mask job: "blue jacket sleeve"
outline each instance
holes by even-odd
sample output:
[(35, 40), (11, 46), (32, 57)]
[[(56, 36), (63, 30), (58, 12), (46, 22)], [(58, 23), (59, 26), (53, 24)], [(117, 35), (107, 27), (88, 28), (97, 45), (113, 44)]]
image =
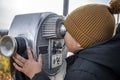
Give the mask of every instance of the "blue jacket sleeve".
[(42, 72), (40, 72), (36, 74), (35, 75), (32, 79), (33, 80), (50, 80), (46, 73)]
[(76, 71), (72, 71), (67, 74), (66, 75), (65, 79), (63, 80), (98, 80), (100, 79), (96, 79), (98, 78), (93, 74), (86, 71), (80, 70), (74, 70)]

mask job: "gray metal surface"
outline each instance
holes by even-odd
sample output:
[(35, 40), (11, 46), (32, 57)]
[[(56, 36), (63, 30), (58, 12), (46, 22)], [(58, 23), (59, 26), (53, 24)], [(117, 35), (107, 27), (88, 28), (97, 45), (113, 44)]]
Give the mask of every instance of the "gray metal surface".
[[(5, 43), (4, 40), (5, 42), (4, 38), (5, 38), (7, 42), (11, 43), (11, 45), (16, 44), (17, 38), (23, 38), (25, 41), (25, 45), (28, 47), (30, 47), (33, 53), (34, 59), (37, 60), (38, 56), (41, 52), (43, 60), (43, 70), (49, 75), (54, 75), (58, 73), (61, 68), (61, 67), (63, 64), (63, 60), (65, 55), (64, 46), (64, 40), (63, 40), (66, 30), (63, 24), (63, 17), (58, 15), (54, 13), (48, 12), (44, 12), (46, 13), (41, 13), (27, 14), (19, 15), (15, 16), (14, 20), (13, 21), (9, 31), (8, 34), (7, 38), (3, 37), (4, 42), (3, 40), (1, 43)], [(9, 53), (10, 57), (11, 56), (13, 52), (14, 54), (19, 48), (17, 48), (17, 47), (19, 45), (24, 45), (21, 43), (17, 42), (17, 45), (13, 46), (10, 47), (11, 51), (8, 49), (6, 49), (8, 44), (3, 44), (1, 49), (4, 50), (1, 52)], [(10, 39), (7, 39), (8, 38)], [(7, 51), (4, 51), (5, 50)], [(10, 54), (11, 52), (11, 55)]]

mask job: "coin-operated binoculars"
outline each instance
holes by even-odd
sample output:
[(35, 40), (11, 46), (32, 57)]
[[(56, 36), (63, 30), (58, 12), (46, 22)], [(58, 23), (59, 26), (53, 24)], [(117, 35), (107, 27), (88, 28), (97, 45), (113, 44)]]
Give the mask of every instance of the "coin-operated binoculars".
[[(28, 14), (19, 15), (15, 16), (15, 17), (9, 30), (8, 35), (2, 37), (1, 41), (0, 42), (0, 49), (2, 54), (6, 56), (10, 57), (14, 54), (17, 53), (22, 56), (26, 58), (27, 58), (26, 54), (26, 50), (28, 46), (29, 47), (32, 49), (33, 55), (35, 60), (37, 60), (39, 53), (43, 54), (42, 55), (43, 61), (43, 68), (44, 72), (45, 72), (49, 75), (54, 75), (59, 72), (60, 69), (63, 64), (63, 59), (66, 53), (63, 51), (65, 51), (64, 44), (64, 40), (63, 40), (66, 30), (63, 23), (63, 17), (54, 13), (50, 12), (46, 12), (42, 13), (38, 13)], [(23, 78), (21, 78), (17, 79), (16, 76), (22, 76), (18, 74), (16, 74), (20, 72), (18, 71), (12, 66), (12, 72), (14, 80), (27, 80)], [(12, 65), (12, 62), (11, 63)]]

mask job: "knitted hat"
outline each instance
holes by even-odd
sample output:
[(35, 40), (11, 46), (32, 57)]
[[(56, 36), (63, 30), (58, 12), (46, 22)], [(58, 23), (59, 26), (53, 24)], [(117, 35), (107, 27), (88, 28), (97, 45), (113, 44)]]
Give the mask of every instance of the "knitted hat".
[(70, 14), (67, 16), (64, 22), (64, 24), (67, 30), (76, 41), (84, 48), (96, 42), (103, 41), (108, 39), (112, 37), (113, 35), (114, 30), (115, 26), (115, 19), (113, 15), (113, 14), (120, 13), (120, 0), (111, 0), (110, 5), (110, 7), (105, 5), (99, 4), (90, 4), (82, 6), (76, 9)]

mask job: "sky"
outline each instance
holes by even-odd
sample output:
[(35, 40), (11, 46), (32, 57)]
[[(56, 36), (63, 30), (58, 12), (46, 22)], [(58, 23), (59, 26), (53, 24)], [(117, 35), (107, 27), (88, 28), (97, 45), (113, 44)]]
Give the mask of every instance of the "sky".
[[(14, 19), (14, 16), (20, 14), (34, 13), (49, 12), (53, 12), (57, 14), (62, 15), (63, 13), (63, 1), (65, 0), (0, 0), (0, 29), (7, 29), (7, 30), (9, 29), (13, 19)], [(69, 13), (79, 6), (91, 3), (106, 4), (107, 6), (110, 0), (69, 0)]]

